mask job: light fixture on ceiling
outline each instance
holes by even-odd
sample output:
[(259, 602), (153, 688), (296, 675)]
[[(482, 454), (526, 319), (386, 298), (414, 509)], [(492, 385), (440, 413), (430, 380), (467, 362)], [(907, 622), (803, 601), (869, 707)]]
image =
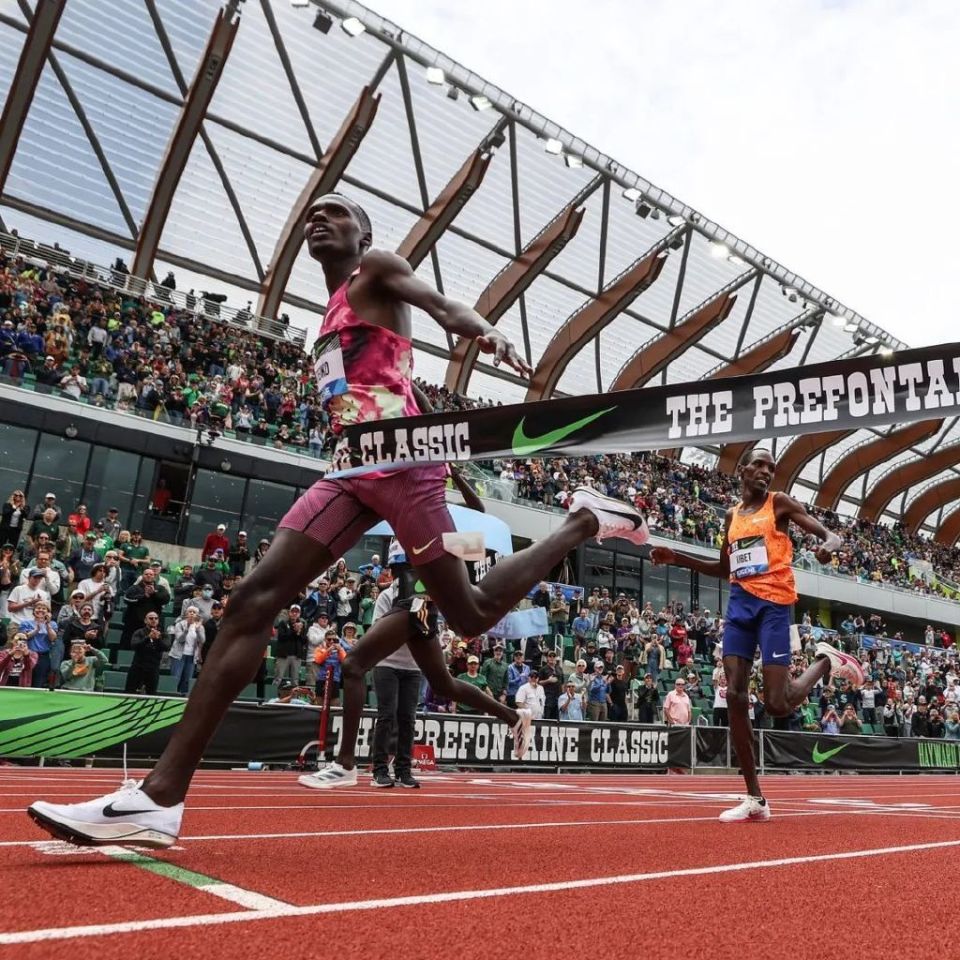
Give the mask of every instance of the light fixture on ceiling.
[(69, 439), (75, 439), (78, 435), (79, 431), (75, 424), (70, 423), (64, 430), (65, 436)]
[(310, 6), (310, 0), (290, 0), (291, 7), (298, 8), (304, 8)]
[(659, 208), (653, 207), (651, 211), (651, 219), (658, 221), (661, 219), (661, 212)]
[(544, 142), (544, 151), (550, 154), (559, 155), (562, 151), (563, 145), (561, 141), (555, 138), (546, 138)]
[(327, 13), (322, 10), (318, 10), (312, 26), (322, 33), (328, 34), (333, 24), (333, 19)]
[(649, 216), (652, 211), (651, 205), (641, 197), (635, 202), (635, 212), (638, 217), (645, 219)]
[(731, 251), (725, 244), (717, 241), (712, 241), (710, 244), (710, 256), (716, 258), (729, 258)]
[(731, 253), (727, 258), (729, 262), (733, 265), (737, 266), (741, 266), (745, 265), (745, 261), (739, 256), (737, 254)]
[(578, 156), (570, 154), (564, 154), (564, 162), (568, 168), (583, 168), (583, 163), (582, 158)]
[(623, 190), (622, 195), (624, 198), (631, 202), (635, 202), (640, 199), (642, 195), (640, 190), (635, 187), (630, 187)]
[(363, 23), (357, 17), (347, 17), (342, 21), (341, 26), (344, 31), (352, 37), (356, 37), (363, 33), (366, 29)]
[(674, 238), (669, 244), (669, 248), (675, 250), (679, 250), (683, 247), (685, 242), (684, 235), (682, 234), (674, 237)]
[(446, 79), (444, 71), (438, 67), (433, 66), (426, 69), (426, 76), (427, 82), (436, 85), (441, 85), (445, 83)]
[(889, 344), (885, 344), (880, 347), (879, 351), (880, 355), (885, 356), (891, 356), (894, 352), (893, 348)]
[(450, 85), (447, 89), (446, 94), (447, 98), (452, 100), (456, 102), (459, 98), (460, 93), (459, 88), (454, 85)]
[(677, 214), (672, 214), (667, 217), (667, 221), (671, 226), (675, 227), (679, 227), (685, 225), (686, 221), (684, 217)]
[(829, 317), (832, 323), (836, 327), (843, 327), (846, 322), (845, 318), (839, 315), (829, 312), (826, 314), (828, 318)]
[(477, 111), (487, 110), (493, 106), (491, 99), (483, 95), (475, 95), (470, 97), (470, 104), (473, 109)]
[(795, 303), (798, 302), (798, 296), (796, 290), (786, 285), (781, 284), (781, 294), (787, 298), (789, 302)]
[(844, 331), (848, 333), (856, 333), (859, 329), (859, 324), (854, 320), (846, 320), (843, 327)]
[(228, 459), (222, 459), (220, 466), (222, 471), (229, 473), (232, 469), (232, 462)]

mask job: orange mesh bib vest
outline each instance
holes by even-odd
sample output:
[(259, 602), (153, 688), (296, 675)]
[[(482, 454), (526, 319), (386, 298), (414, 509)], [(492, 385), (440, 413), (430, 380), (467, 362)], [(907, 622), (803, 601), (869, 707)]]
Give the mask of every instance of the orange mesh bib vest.
[(745, 590), (760, 599), (783, 605), (795, 604), (798, 598), (792, 566), (793, 546), (789, 536), (777, 529), (774, 507), (774, 493), (770, 492), (761, 508), (752, 513), (741, 513), (741, 503), (735, 507), (728, 534), (730, 563), (730, 582), (738, 584)]

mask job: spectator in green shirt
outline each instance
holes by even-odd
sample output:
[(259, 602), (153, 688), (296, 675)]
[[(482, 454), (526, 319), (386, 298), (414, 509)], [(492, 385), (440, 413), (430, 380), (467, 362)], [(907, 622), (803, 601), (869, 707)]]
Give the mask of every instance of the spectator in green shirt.
[(71, 645), (69, 659), (65, 659), (60, 665), (61, 685), (63, 689), (90, 692), (94, 691), (96, 679), (103, 671), (109, 662), (107, 655), (86, 643), (78, 641)]
[[(473, 685), (486, 694), (491, 696), (491, 692), (488, 687), (486, 679), (479, 674), (479, 658), (475, 655), (470, 655), (467, 659), (467, 671), (460, 674), (456, 679)], [(475, 714), (479, 712), (462, 703), (455, 704), (455, 712), (465, 714)]]
[(484, 661), (479, 674), (485, 681), (492, 696), (501, 702), (506, 702), (506, 692), (508, 665), (505, 660), (504, 647), (499, 643), (493, 647), (493, 657)]
[(130, 538), (129, 542), (124, 542), (123, 531), (117, 548), (120, 555), (121, 575), (121, 589), (124, 593), (143, 572), (149, 564), (150, 560), (149, 548), (142, 541), (141, 531), (135, 530), (130, 533)]

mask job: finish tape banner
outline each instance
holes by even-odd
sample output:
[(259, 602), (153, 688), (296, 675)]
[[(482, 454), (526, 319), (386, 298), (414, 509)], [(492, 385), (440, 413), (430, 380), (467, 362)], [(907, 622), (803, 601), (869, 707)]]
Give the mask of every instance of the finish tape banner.
[(889, 769), (909, 771), (932, 770), (960, 770), (960, 741), (948, 741), (936, 739), (913, 739), (876, 736), (850, 736), (822, 735), (762, 730), (764, 768), (776, 767), (839, 770)]
[[(0, 688), (0, 756), (22, 758), (121, 757), (126, 742), (128, 759), (149, 760), (158, 758), (184, 709), (184, 699), (7, 688)], [(542, 721), (534, 724), (534, 736), (523, 766), (537, 767), (576, 766), (662, 769), (691, 766), (691, 729), (630, 724)], [(284, 765), (294, 762), (306, 744), (316, 741), (319, 708), (236, 702), (231, 707), (204, 755), (206, 761), (228, 763), (259, 762)], [(433, 747), (437, 763), (470, 766), (520, 765), (513, 757), (513, 740), (506, 725), (489, 717), (433, 714), (416, 718), (415, 743)], [(364, 713), (357, 744), (358, 760), (370, 758), (375, 714)], [(339, 743), (341, 716), (339, 709), (331, 711), (330, 740)]]
[(335, 459), (338, 476), (360, 475), (375, 469), (398, 469), (422, 464), (492, 458), (542, 456), (563, 453), (571, 456), (650, 450), (668, 447), (762, 440), (770, 437), (879, 426), (960, 414), (960, 344), (947, 344), (882, 355), (869, 355), (753, 375), (436, 414), (363, 423), (345, 428)]

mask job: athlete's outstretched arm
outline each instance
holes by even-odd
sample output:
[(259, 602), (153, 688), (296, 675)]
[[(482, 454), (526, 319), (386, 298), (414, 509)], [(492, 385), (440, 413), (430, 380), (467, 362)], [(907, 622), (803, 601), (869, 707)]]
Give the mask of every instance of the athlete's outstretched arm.
[(729, 544), (728, 538), (729, 528), (732, 518), (732, 511), (728, 511), (725, 520), (725, 530), (718, 560), (712, 561), (679, 552), (667, 547), (656, 547), (651, 550), (650, 558), (655, 565), (673, 565), (688, 568), (702, 575), (723, 578), (729, 577), (730, 571)]
[(838, 535), (829, 531), (814, 517), (808, 513), (805, 506), (785, 493), (777, 493), (774, 505), (777, 521), (786, 520), (792, 522), (806, 532), (814, 535), (821, 541), (821, 545), (817, 552), (817, 559), (824, 564), (830, 564), (833, 553), (841, 549), (842, 541)]
[(407, 261), (396, 254), (380, 250), (372, 250), (363, 259), (363, 270), (371, 273), (371, 279), (383, 290), (394, 297), (425, 312), (449, 333), (475, 340), (481, 352), (494, 354), (494, 365), (505, 363), (522, 375), (528, 375), (533, 371), (526, 361), (519, 356), (513, 344), (478, 313), (463, 303), (448, 298), (418, 278)]

